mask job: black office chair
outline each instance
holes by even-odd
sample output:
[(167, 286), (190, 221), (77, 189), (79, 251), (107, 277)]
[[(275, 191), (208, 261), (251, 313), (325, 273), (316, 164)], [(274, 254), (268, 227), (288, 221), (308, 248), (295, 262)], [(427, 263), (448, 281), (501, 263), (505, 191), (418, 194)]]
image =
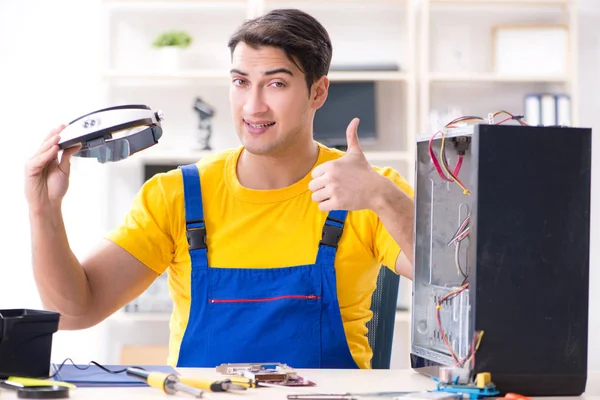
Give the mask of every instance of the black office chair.
[(400, 276), (391, 271), (388, 267), (382, 266), (379, 273), (377, 281), (377, 286), (372, 296), (371, 310), (373, 313), (373, 317), (367, 324), (368, 331), (367, 336), (369, 344), (373, 351), (373, 357), (371, 363), (371, 369), (390, 369), (390, 364), (396, 312)]

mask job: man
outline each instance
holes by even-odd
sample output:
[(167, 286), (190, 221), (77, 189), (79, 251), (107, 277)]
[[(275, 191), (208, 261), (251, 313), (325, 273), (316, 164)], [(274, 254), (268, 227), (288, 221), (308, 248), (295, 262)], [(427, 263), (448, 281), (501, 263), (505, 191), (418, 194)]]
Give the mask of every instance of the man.
[(61, 312), (60, 329), (81, 329), (95, 325), (141, 294), (158, 276), (167, 270), (174, 304), (171, 327), (169, 364), (176, 366), (213, 367), (224, 362), (282, 361), (298, 368), (369, 368), (372, 353), (365, 336), (371, 298), (381, 263), (407, 278), (412, 278), (413, 203), (411, 187), (394, 170), (370, 167), (358, 143), (358, 119), (352, 120), (347, 129), (348, 150), (344, 154), (313, 141), (312, 126), (314, 115), (326, 100), (329, 82), (327, 76), (333, 50), (327, 32), (314, 18), (298, 10), (277, 10), (243, 24), (229, 42), (232, 58), (230, 100), (241, 146), (203, 159), (196, 164), (153, 177), (141, 188), (123, 224), (108, 236), (90, 256), (80, 262), (70, 250), (61, 213), (61, 201), (67, 190), (71, 157), (78, 148), (65, 150), (59, 162), (57, 145), (62, 127), (53, 130), (26, 168), (27, 196), (30, 208), (35, 278), (45, 307)]

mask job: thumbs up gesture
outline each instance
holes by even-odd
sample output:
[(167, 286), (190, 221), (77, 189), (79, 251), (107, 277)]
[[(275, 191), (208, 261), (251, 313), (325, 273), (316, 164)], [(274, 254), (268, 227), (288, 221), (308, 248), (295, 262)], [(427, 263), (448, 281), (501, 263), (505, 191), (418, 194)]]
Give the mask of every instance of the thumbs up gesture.
[(372, 203), (383, 180), (387, 179), (375, 171), (366, 158), (359, 144), (358, 133), (359, 118), (354, 118), (347, 127), (346, 135), (347, 139), (347, 151), (341, 158), (321, 164), (312, 171), (312, 179), (308, 188), (313, 192), (312, 199), (319, 204), (319, 209), (323, 211), (338, 210), (351, 210), (372, 209)]

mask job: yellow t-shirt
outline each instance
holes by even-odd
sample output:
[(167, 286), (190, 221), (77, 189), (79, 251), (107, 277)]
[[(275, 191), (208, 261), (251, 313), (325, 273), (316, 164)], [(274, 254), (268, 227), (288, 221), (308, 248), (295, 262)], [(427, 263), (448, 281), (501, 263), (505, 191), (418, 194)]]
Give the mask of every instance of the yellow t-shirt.
[[(237, 179), (236, 167), (242, 146), (201, 159), (197, 164), (200, 172), (205, 222), (207, 233), (208, 259), (210, 267), (234, 268), (272, 268), (310, 264), (315, 262), (326, 214), (319, 210), (308, 187), (311, 177), (310, 173), (292, 186), (275, 190), (253, 190), (243, 187)], [(175, 366), (188, 319), (190, 300), (191, 265), (186, 238), (182, 173), (176, 169), (169, 172), (156, 175), (145, 183), (137, 195), (122, 225), (108, 235), (108, 239), (122, 247), (158, 274), (168, 271), (169, 290), (174, 302), (174, 309), (170, 322), (169, 364)], [(358, 366), (369, 369), (372, 351), (368, 344), (366, 324), (372, 316), (370, 305), (380, 265), (384, 265), (393, 270), (400, 249), (374, 212), (367, 210), (349, 212), (336, 257), (337, 291), (345, 333), (351, 353)], [(392, 169), (374, 167), (378, 172), (391, 179), (412, 198), (414, 192), (405, 179)], [(317, 165), (340, 157), (345, 153), (320, 145)]]

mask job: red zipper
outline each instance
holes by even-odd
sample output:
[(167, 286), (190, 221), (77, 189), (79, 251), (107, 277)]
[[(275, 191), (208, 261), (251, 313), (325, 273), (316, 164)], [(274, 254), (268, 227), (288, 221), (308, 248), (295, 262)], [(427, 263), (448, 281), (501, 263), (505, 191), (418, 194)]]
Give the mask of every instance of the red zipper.
[(269, 298), (247, 299), (232, 299), (218, 300), (212, 299), (208, 301), (211, 303), (242, 303), (263, 302), (274, 301), (284, 299), (298, 299), (315, 300), (320, 298), (320, 296), (312, 295), (288, 295), (284, 296), (280, 296)]

